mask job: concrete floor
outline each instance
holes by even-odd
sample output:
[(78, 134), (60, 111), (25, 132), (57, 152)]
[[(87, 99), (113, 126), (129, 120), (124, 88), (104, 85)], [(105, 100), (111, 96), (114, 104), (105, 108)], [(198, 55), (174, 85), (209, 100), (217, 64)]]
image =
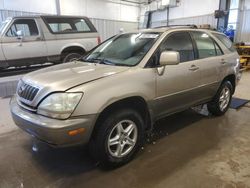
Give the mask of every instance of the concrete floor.
[[(1, 111), (0, 116), (0, 187), (88, 187), (92, 188), (97, 187), (115, 187), (123, 188), (127, 187), (131, 188), (135, 187), (178, 188), (245, 188), (250, 187), (250, 112), (249, 105), (237, 110), (230, 109), (224, 117), (206, 117), (189, 110), (164, 119), (157, 123), (153, 136), (132, 162), (120, 168), (111, 171), (102, 169), (89, 157), (84, 147), (61, 149), (53, 149), (39, 144), (40, 152), (33, 152), (31, 148), (33, 143), (32, 139), (24, 132), (16, 128), (10, 117), (8, 106), (9, 98), (0, 100)], [(250, 72), (246, 72), (243, 76), (235, 96), (250, 99)]]

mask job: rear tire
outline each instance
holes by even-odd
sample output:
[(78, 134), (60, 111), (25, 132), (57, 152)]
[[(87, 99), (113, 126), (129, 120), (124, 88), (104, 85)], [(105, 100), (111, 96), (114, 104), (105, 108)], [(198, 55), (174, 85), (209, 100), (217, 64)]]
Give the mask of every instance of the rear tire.
[(144, 126), (142, 118), (138, 112), (132, 109), (123, 109), (113, 112), (98, 125), (99, 126), (92, 138), (89, 146), (90, 152), (95, 159), (101, 163), (101, 165), (112, 167), (117, 167), (127, 163), (132, 160), (135, 155), (139, 150), (143, 144), (144, 138)]
[(212, 114), (216, 116), (220, 116), (224, 114), (228, 109), (230, 105), (232, 97), (233, 90), (233, 86), (232, 86), (231, 82), (228, 81), (224, 81), (221, 85), (217, 93), (211, 102), (208, 103), (207, 108), (208, 106), (208, 111)]
[(72, 53), (68, 53), (63, 59), (62, 62), (65, 63), (71, 62), (77, 60), (82, 57), (82, 54), (73, 52)]

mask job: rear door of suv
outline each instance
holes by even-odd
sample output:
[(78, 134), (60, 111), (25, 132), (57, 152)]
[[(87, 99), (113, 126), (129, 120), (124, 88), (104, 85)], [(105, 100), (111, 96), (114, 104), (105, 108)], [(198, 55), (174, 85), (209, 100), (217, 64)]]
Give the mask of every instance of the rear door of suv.
[(223, 58), (223, 53), (221, 49), (214, 39), (212, 39), (206, 32), (200, 31), (190, 31), (191, 34), (195, 44), (197, 52), (197, 58), (196, 63), (199, 68), (200, 73), (201, 75), (200, 80), (200, 84), (199, 93), (201, 100), (207, 100), (214, 96), (217, 90), (220, 83), (220, 76), (223, 64), (226, 62)]
[(225, 35), (221, 33), (215, 32), (211, 34), (218, 40), (218, 42), (222, 43), (222, 48), (224, 44), (224, 49), (223, 49), (225, 52), (223, 56), (221, 58), (221, 67), (220, 76), (221, 80), (224, 79), (225, 76), (227, 76), (228, 72), (231, 72), (232, 67), (236, 65), (239, 60), (239, 56), (236, 49), (235, 48), (231, 40)]

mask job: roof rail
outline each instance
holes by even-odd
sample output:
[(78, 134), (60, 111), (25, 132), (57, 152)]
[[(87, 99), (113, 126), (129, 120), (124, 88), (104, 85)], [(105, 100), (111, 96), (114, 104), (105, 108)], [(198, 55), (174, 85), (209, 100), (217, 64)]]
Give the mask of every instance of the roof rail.
[(184, 27), (185, 28), (186, 27), (194, 29), (198, 29), (197, 25), (192, 24), (189, 24), (185, 25), (171, 25), (165, 26), (153, 27), (155, 28), (159, 28), (172, 27)]

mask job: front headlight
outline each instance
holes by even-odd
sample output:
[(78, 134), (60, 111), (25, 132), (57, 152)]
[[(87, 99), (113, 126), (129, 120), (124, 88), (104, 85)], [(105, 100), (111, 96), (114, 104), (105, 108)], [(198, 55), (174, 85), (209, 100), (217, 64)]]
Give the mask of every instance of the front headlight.
[(77, 105), (80, 101), (83, 94), (81, 93), (55, 93), (48, 96), (48, 97), (44, 99), (38, 107), (37, 112), (38, 114), (54, 118), (61, 119), (68, 119), (75, 109)]

